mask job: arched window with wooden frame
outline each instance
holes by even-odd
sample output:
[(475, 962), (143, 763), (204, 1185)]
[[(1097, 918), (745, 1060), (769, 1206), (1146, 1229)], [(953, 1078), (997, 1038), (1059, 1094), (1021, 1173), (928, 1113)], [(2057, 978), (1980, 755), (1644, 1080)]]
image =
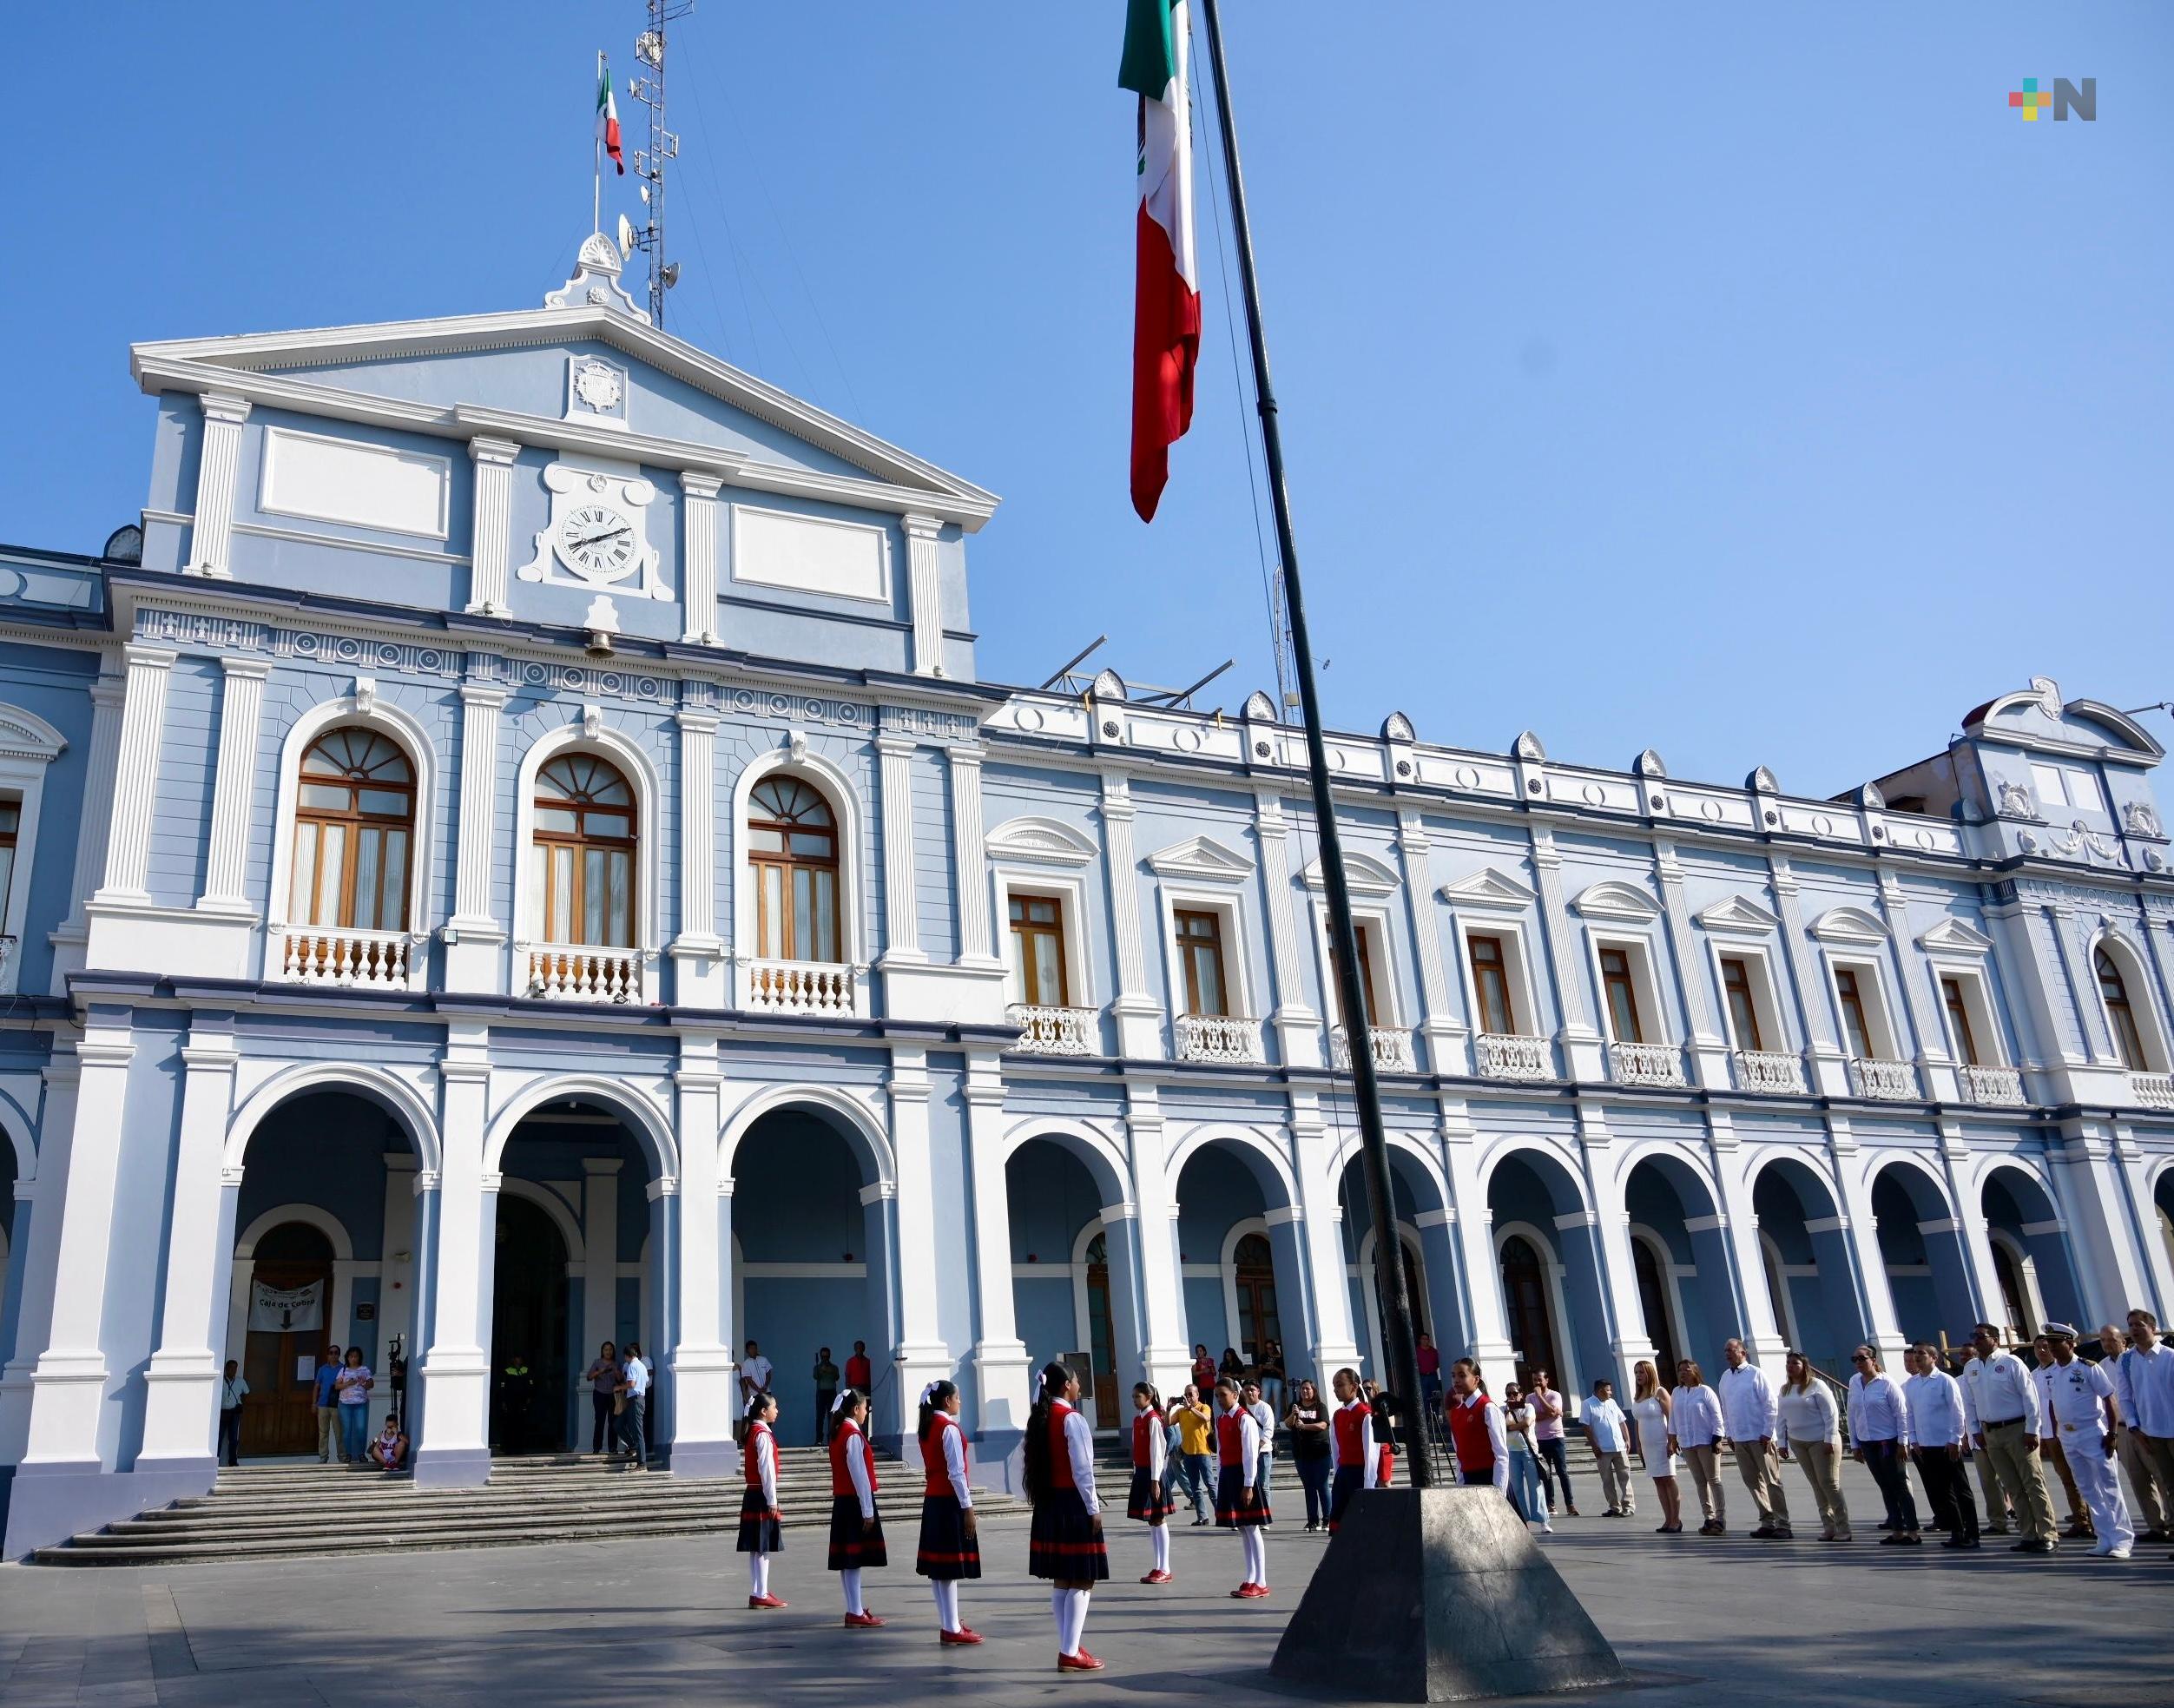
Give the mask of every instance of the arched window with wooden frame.
[(394, 932), (406, 929), (410, 871), (413, 846), (416, 787), (415, 768), (408, 755), (385, 735), (364, 727), (343, 726), (326, 731), (305, 751), (299, 768), (290, 888), (289, 916), (295, 925)]
[(544, 942), (612, 947), (634, 947), (637, 897), (636, 857), (639, 829), (636, 796), (626, 776), (614, 764), (590, 752), (569, 752), (550, 760), (536, 773), (529, 884), (537, 938)]
[(1237, 1347), (1243, 1357), (1253, 1360), (1264, 1342), (1281, 1339), (1272, 1248), (1267, 1236), (1250, 1232), (1239, 1238), (1232, 1256), (1237, 1307)]
[(839, 838), (836, 815), (829, 801), (813, 785), (791, 775), (773, 775), (757, 783), (748, 797), (747, 847), (755, 894), (757, 956), (766, 960), (834, 963), (841, 959)]
[(2133, 1072), (2147, 1071), (2150, 1064), (2124, 972), (2114, 958), (2103, 946), (2093, 951), (2094, 967), (2117, 1054), (2123, 1065)]

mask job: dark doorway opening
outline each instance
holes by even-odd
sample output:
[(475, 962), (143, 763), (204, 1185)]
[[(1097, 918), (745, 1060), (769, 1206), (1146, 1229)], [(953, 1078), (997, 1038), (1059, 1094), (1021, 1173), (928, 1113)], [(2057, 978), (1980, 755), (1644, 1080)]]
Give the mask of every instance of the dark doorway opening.
[(240, 1451), (245, 1457), (314, 1454), (319, 1443), (314, 1407), (315, 1369), (328, 1342), (333, 1259), (332, 1244), (322, 1231), (304, 1223), (284, 1223), (256, 1243), (254, 1285), (285, 1292), (315, 1288), (315, 1309), (288, 1315), (308, 1326), (260, 1329), (253, 1323), (247, 1335), (242, 1372), (250, 1391), (243, 1403)]
[(502, 1192), (497, 1206), (494, 1274), (491, 1441), (494, 1452), (512, 1454), (563, 1451), (568, 1445), (567, 1421), (570, 1374), (567, 1361), (570, 1299), (567, 1248), (557, 1227), (540, 1206)]

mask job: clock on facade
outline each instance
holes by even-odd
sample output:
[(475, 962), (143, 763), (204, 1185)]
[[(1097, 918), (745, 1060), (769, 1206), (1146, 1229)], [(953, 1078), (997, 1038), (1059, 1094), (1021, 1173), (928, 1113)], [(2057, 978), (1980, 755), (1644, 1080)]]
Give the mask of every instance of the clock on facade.
[(560, 519), (554, 544), (560, 557), (575, 573), (595, 579), (613, 580), (627, 572), (637, 551), (633, 523), (626, 515), (614, 509), (586, 503), (570, 510)]

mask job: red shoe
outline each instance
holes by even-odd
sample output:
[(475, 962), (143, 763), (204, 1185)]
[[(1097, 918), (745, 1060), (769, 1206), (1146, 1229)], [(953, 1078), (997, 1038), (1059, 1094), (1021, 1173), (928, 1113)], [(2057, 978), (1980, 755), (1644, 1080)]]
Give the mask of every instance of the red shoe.
[(848, 1627), (863, 1628), (879, 1628), (886, 1622), (868, 1611), (859, 1614), (848, 1613), (844, 1615), (844, 1625)]
[(1060, 1672), (1103, 1670), (1103, 1663), (1082, 1648), (1076, 1653), (1071, 1655), (1059, 1654), (1057, 1666)]
[(1229, 1593), (1232, 1599), (1251, 1599), (1255, 1586), (1248, 1580)]
[(981, 1635), (970, 1628), (962, 1626), (957, 1632), (939, 1629), (939, 1642), (944, 1645), (970, 1645), (981, 1644), (984, 1640)]
[(1268, 1586), (1259, 1584), (1253, 1584), (1245, 1586), (1240, 1593), (1248, 1599), (1268, 1599), (1270, 1593)]
[(1164, 1584), (1173, 1581), (1173, 1573), (1158, 1568), (1143, 1577), (1140, 1580), (1143, 1585), (1156, 1585)]
[(787, 1603), (781, 1599), (766, 1593), (761, 1596), (750, 1596), (747, 1604), (750, 1609), (782, 1609), (787, 1606)]

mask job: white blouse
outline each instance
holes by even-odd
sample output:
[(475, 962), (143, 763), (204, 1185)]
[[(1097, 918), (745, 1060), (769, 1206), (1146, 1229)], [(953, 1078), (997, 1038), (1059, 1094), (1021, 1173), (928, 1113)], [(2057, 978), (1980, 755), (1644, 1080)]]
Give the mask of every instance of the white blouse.
[(1839, 1415), (1834, 1398), (1822, 1382), (1811, 1381), (1801, 1394), (1785, 1384), (1778, 1394), (1777, 1448), (1785, 1452), (1794, 1444), (1822, 1443), (1840, 1447)]

